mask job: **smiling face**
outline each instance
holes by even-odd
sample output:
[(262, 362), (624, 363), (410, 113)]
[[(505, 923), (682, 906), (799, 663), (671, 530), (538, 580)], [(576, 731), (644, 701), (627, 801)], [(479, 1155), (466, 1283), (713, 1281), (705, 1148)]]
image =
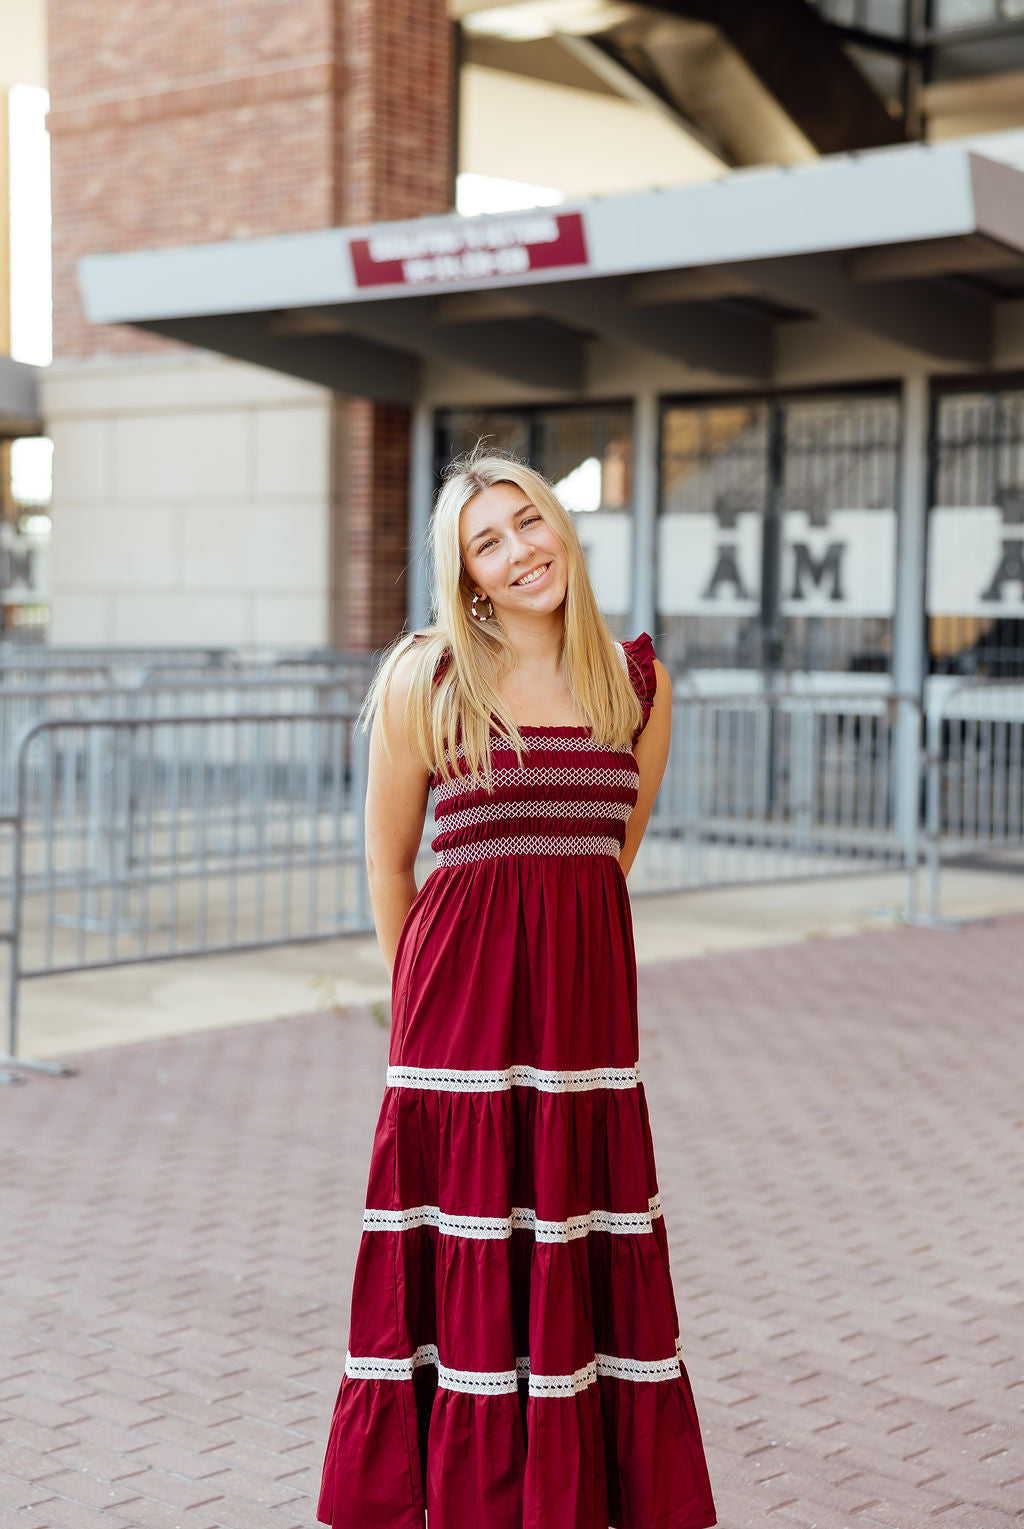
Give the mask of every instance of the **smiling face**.
[(505, 625), (519, 617), (550, 616), (564, 604), (567, 586), (567, 561), (562, 543), (523, 490), (509, 482), (499, 482), (479, 492), (463, 507), (460, 523), (460, 542), (467, 579), (473, 590), (491, 601), (496, 617)]

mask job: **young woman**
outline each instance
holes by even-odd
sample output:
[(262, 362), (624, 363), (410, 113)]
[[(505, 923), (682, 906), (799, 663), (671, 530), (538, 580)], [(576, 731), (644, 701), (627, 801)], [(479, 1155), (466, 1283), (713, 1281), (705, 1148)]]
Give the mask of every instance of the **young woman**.
[[(394, 647), (370, 691), (371, 751), (366, 817), (370, 886), (380, 944), (393, 975), (393, 1024), (386, 1092), (376, 1134), (353, 1295), (349, 1349), (328, 1443), (318, 1517), (338, 1529), (413, 1529), (487, 1529), (706, 1529), (717, 1522), (692, 1392), (683, 1362), (637, 1047), (636, 969), (625, 875), (634, 859), (666, 765), (671, 719), (669, 680), (646, 635), (617, 646), (599, 613), (573, 522), (542, 476), (513, 459), (487, 455), (453, 466), (440, 492), (433, 521), (437, 624)], [(414, 870), (430, 786), (434, 787), (437, 866), (417, 893)]]

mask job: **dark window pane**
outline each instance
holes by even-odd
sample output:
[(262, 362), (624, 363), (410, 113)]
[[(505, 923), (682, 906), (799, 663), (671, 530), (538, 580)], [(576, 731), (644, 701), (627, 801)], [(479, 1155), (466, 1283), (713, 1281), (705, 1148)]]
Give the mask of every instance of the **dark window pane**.
[[(659, 529), (658, 590), (659, 640), (669, 662), (695, 669), (761, 669), (767, 651), (762, 616), (763, 516), (773, 496), (782, 523), (778, 629), (783, 669), (888, 671), (895, 581), (895, 507), (899, 446), (899, 406), (895, 395), (841, 395), (736, 404), (672, 405), (664, 413), (662, 456), (663, 491)], [(771, 410), (777, 409), (778, 459), (772, 467)]]
[(1024, 674), (1024, 389), (950, 392), (939, 397), (936, 413), (934, 500), (929, 523), (928, 613), (931, 666), (936, 673), (1014, 677)]

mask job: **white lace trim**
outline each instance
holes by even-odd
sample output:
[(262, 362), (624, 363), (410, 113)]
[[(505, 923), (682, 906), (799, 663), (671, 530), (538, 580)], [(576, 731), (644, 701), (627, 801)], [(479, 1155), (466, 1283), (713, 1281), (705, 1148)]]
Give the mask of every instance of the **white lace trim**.
[[(592, 768), (581, 765), (569, 767), (497, 768), (492, 772), (495, 794), (510, 787), (558, 786), (597, 788), (636, 788), (640, 771), (633, 760), (632, 768)], [(439, 782), (433, 787), (436, 802), (445, 801), (462, 794), (481, 790), (479, 779), (469, 779), (463, 776)]]
[(615, 819), (626, 822), (634, 808), (631, 802), (587, 801), (564, 801), (540, 799), (524, 801), (502, 801), (490, 802), (439, 815), (435, 819), (438, 833), (446, 833), (470, 826), (492, 822), (510, 821), (521, 818), (537, 818), (550, 817), (576, 819), (582, 817)]
[(493, 1372), (465, 1371), (455, 1370), (441, 1364), (436, 1345), (423, 1345), (408, 1358), (398, 1359), (346, 1356), (345, 1374), (352, 1379), (369, 1380), (410, 1380), (415, 1369), (429, 1364), (438, 1369), (438, 1384), (444, 1388), (469, 1394), (494, 1395), (516, 1392), (518, 1383), (517, 1370)]
[[(621, 848), (619, 841), (613, 837), (547, 837), (539, 836), (510, 837), (478, 842), (438, 851), (436, 861), (438, 868), (449, 868), (485, 859), (506, 856), (607, 856), (617, 859)], [(439, 833), (444, 831), (443, 820), (438, 825)]]
[(675, 1356), (661, 1360), (645, 1361), (624, 1357), (596, 1354), (594, 1360), (569, 1375), (539, 1375), (532, 1372), (529, 1357), (517, 1357), (514, 1369), (492, 1372), (454, 1370), (440, 1363), (437, 1345), (423, 1345), (406, 1359), (346, 1356), (345, 1375), (355, 1380), (410, 1380), (416, 1368), (432, 1364), (438, 1371), (438, 1383), (441, 1388), (472, 1395), (502, 1395), (516, 1392), (520, 1381), (528, 1380), (529, 1396), (539, 1398), (565, 1397), (577, 1394), (595, 1383), (602, 1376), (640, 1383), (653, 1383), (680, 1378), (681, 1340), (677, 1339)]
[(608, 1067), (574, 1071), (543, 1070), (527, 1065), (518, 1065), (496, 1070), (464, 1070), (407, 1066), (388, 1066), (385, 1082), (389, 1088), (407, 1088), (460, 1093), (503, 1092), (515, 1087), (532, 1087), (544, 1093), (577, 1093), (603, 1089), (625, 1090), (635, 1088), (640, 1082), (639, 1065), (624, 1068)]
[(434, 1205), (396, 1210), (366, 1208), (363, 1218), (363, 1231), (387, 1231), (401, 1232), (427, 1226), (435, 1228), (443, 1235), (483, 1240), (510, 1238), (514, 1229), (532, 1230), (537, 1241), (547, 1243), (565, 1243), (585, 1237), (595, 1230), (622, 1235), (643, 1235), (652, 1233), (653, 1222), (663, 1214), (659, 1196), (649, 1199), (647, 1212), (616, 1212), (596, 1210), (560, 1221), (538, 1219), (535, 1210), (528, 1208), (513, 1208), (508, 1218), (447, 1214)]

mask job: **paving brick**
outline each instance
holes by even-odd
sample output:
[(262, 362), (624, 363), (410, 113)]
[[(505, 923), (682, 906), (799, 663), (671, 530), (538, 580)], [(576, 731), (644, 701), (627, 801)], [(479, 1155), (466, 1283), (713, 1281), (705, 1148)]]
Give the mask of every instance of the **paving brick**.
[(143, 1427), (127, 1428), (102, 1417), (86, 1417), (69, 1432), (68, 1444), (98, 1447), (115, 1453), (130, 1461), (133, 1453), (156, 1441)]
[(81, 1441), (50, 1455), (47, 1461), (48, 1473), (52, 1475), (56, 1471), (74, 1470), (102, 1481), (113, 1483), (127, 1482), (148, 1468), (136, 1453), (126, 1454)]
[[(58, 1430), (81, 1421), (86, 1415), (78, 1405), (68, 1406), (54, 1402), (45, 1396), (32, 1391), (21, 1390), (15, 1394), (6, 1396), (2, 1400), (3, 1411), (13, 1418), (36, 1424), (45, 1429)], [(32, 1382), (19, 1381), (19, 1386)]]
[(219, 1502), (213, 1502), (184, 1512), (179, 1508), (149, 1498), (138, 1498), (124, 1505), (123, 1510), (132, 1529), (221, 1529), (215, 1515), (219, 1512)]
[(46, 1521), (46, 1502), (29, 1509), (11, 1509), (0, 1507), (0, 1529), (48, 1529)]
[(10, 1509), (32, 1508), (53, 1494), (37, 1482), (23, 1480), (4, 1471), (0, 1471), (0, 1505)]
[(132, 1520), (121, 1513), (129, 1511), (121, 1505), (105, 1509), (97, 1509), (81, 1502), (67, 1498), (53, 1496), (35, 1509), (39, 1522), (47, 1529), (132, 1529)]
[(224, 1468), (228, 1461), (219, 1459), (220, 1451), (201, 1455), (183, 1446), (164, 1443), (156, 1443), (136, 1452), (131, 1458), (139, 1464), (153, 1470), (171, 1473), (193, 1482), (200, 1482)]
[(23, 1482), (34, 1482), (53, 1473), (55, 1468), (53, 1456), (38, 1452), (32, 1449), (2, 1442), (2, 1425), (0, 1425), (0, 1471), (14, 1477)]
[(206, 1478), (202, 1484), (224, 1496), (232, 1497), (265, 1507), (275, 1507), (296, 1500), (299, 1495), (293, 1479), (277, 1481), (261, 1474), (229, 1466), (218, 1471), (216, 1475)]
[(46, 1494), (70, 1499), (98, 1509), (117, 1508), (138, 1494), (131, 1489), (130, 1480), (113, 1483), (109, 1480), (98, 1479), (79, 1469), (66, 1469), (42, 1479), (37, 1483), (39, 1487), (48, 1489)]
[(309, 1529), (313, 1506), (309, 1502), (298, 1499), (279, 1508), (269, 1509), (256, 1506), (251, 1500), (225, 1497), (214, 1505), (217, 1529)]
[(42, 1425), (0, 1410), (0, 1436), (6, 1445), (23, 1447), (42, 1455), (51, 1456), (76, 1443), (83, 1425), (77, 1425), (74, 1431), (64, 1430), (57, 1432)]

